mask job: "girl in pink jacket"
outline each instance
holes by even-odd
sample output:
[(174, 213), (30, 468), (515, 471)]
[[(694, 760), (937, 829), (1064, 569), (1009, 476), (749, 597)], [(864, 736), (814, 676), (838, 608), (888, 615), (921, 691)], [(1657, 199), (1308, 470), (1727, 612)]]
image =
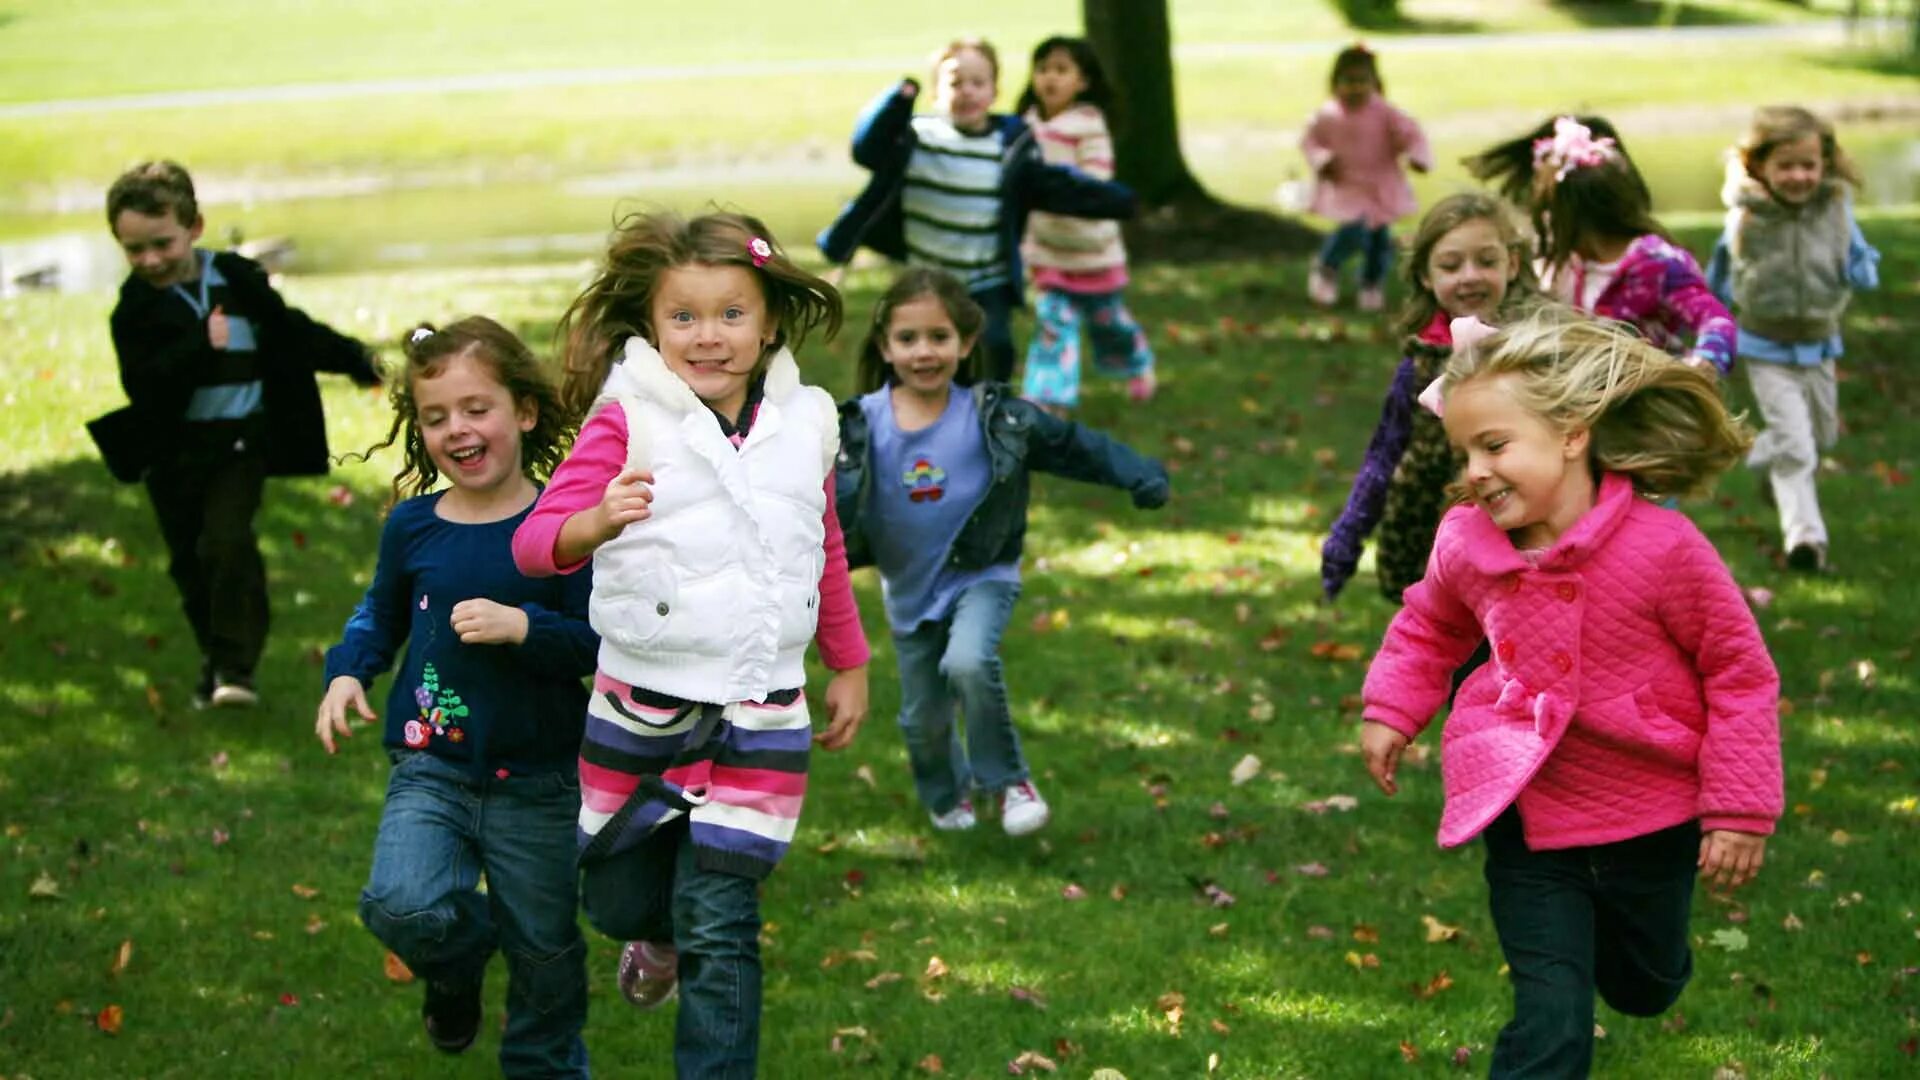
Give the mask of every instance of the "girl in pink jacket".
[(1494, 660), (1468, 677), (1457, 692), (1440, 744), (1445, 800), (1438, 840), (1450, 848), (1484, 833), (1492, 914), (1511, 973), (1515, 1012), (1494, 1046), (1492, 1076), (1585, 1076), (1591, 1067), (1594, 993), (1627, 1015), (1655, 1016), (1674, 1002), (1691, 975), (1688, 921), (1695, 872), (1735, 888), (1756, 874), (1783, 800), (1778, 728), (1778, 676), (1744, 598), (1713, 547), (1686, 517), (1651, 500), (1694, 492), (1740, 459), (1752, 435), (1726, 412), (1710, 374), (1675, 361), (1621, 328), (1551, 304), (1500, 332), (1463, 318), (1452, 329), (1455, 353), (1422, 400), (1441, 414), (1449, 440), (1466, 458), (1459, 504), (1442, 519), (1425, 579), (1409, 588), (1366, 677), (1361, 742), (1368, 770), (1390, 796), (1402, 751), (1447, 700), (1451, 675), (1484, 637)]
[(1308, 297), (1319, 306), (1330, 306), (1338, 300), (1340, 267), (1353, 254), (1364, 253), (1357, 304), (1362, 311), (1377, 312), (1384, 308), (1384, 284), (1393, 253), (1390, 224), (1414, 211), (1417, 203), (1400, 163), (1426, 173), (1432, 161), (1426, 138), (1416, 120), (1386, 102), (1374, 53), (1357, 43), (1337, 54), (1330, 79), (1331, 98), (1314, 113), (1300, 144), (1316, 180), (1309, 211), (1339, 223), (1324, 242), (1310, 272)]

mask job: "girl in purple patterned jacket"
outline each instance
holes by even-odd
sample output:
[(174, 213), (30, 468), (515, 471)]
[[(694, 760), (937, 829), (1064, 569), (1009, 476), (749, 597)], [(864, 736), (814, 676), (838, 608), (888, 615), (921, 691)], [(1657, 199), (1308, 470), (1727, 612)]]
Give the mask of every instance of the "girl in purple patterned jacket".
[(1727, 309), (1711, 292), (1694, 257), (1675, 242), (1653, 216), (1650, 192), (1611, 125), (1599, 117), (1560, 116), (1519, 138), (1495, 146), (1465, 163), (1478, 178), (1495, 180), (1510, 197), (1529, 206), (1539, 242), (1538, 268), (1545, 291), (1581, 310), (1631, 324), (1645, 339), (1696, 366), (1708, 366), (1723, 376), (1732, 369), (1737, 329)]

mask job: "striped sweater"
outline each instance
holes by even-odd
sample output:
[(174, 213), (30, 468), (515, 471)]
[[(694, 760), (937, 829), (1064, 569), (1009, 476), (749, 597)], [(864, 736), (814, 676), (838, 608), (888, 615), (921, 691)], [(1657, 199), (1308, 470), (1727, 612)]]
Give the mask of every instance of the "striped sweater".
[[(603, 670), (596, 672), (580, 753), (581, 810), (578, 833), (582, 862), (593, 862), (627, 850), (662, 823), (686, 815), (701, 867), (761, 880), (772, 872), (791, 842), (805, 794), (811, 727), (804, 692), (798, 687), (773, 692), (761, 703), (697, 703), (623, 683)], [(625, 464), (628, 438), (625, 412), (616, 405), (604, 408), (585, 423), (571, 453), (514, 539), (515, 560), (527, 574), (573, 572), (586, 563), (558, 566), (552, 555), (560, 527), (571, 514), (591, 507)], [(829, 669), (844, 670), (866, 664), (869, 653), (850, 585), (843, 540), (828, 488), (825, 554), (816, 642)], [(737, 448), (743, 441), (757, 407), (758, 386), (739, 429), (715, 416)]]
[[(1112, 291), (1126, 285), (1126, 256), (1118, 221), (1078, 217), (1035, 210), (1029, 215), (1023, 255), (1041, 288), (1075, 284), (1075, 279), (1103, 278), (1101, 291)], [(1102, 111), (1094, 105), (1076, 105), (1045, 121), (1035, 109), (1026, 114), (1046, 164), (1072, 166), (1097, 179), (1110, 180), (1114, 173), (1113, 142)]]

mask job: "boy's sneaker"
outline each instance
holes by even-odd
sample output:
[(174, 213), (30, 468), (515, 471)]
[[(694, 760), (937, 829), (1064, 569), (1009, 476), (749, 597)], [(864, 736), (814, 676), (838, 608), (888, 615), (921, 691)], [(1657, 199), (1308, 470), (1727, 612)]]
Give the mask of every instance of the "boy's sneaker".
[(475, 980), (470, 983), (427, 982), (422, 1013), (425, 1028), (430, 1040), (437, 1049), (449, 1054), (459, 1054), (471, 1045), (477, 1036), (482, 1014), (481, 981)]
[(1003, 830), (1010, 836), (1026, 836), (1044, 827), (1050, 819), (1050, 808), (1030, 781), (1022, 781), (1008, 787), (1001, 792), (1000, 815)]
[(939, 831), (963, 831), (973, 829), (978, 822), (971, 800), (963, 798), (951, 809), (944, 813), (929, 813), (933, 826)]
[(1310, 301), (1319, 307), (1330, 307), (1337, 303), (1339, 296), (1338, 280), (1334, 273), (1316, 261), (1310, 272), (1307, 291)]
[(1157, 379), (1152, 371), (1148, 371), (1132, 377), (1127, 381), (1127, 392), (1130, 399), (1135, 402), (1145, 402), (1151, 400), (1157, 392)]
[(1367, 286), (1360, 289), (1357, 296), (1357, 306), (1360, 311), (1368, 313), (1376, 313), (1381, 311), (1385, 308), (1384, 291), (1381, 286)]
[(232, 676), (222, 675), (215, 680), (215, 684), (209, 696), (210, 703), (217, 708), (249, 708), (257, 704), (259, 699), (250, 676)]
[(635, 1007), (644, 1010), (656, 1009), (674, 998), (677, 993), (677, 951), (670, 945), (641, 941), (630, 941), (623, 947), (617, 971), (617, 983), (625, 999)]
[(1803, 543), (1793, 547), (1787, 554), (1787, 566), (1792, 570), (1809, 573), (1825, 571), (1827, 563), (1825, 546), (1821, 545)]

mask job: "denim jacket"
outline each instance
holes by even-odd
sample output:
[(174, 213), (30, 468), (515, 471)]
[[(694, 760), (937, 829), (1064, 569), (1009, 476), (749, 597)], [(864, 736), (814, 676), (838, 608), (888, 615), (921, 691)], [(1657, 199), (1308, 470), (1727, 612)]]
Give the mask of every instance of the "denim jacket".
[[(855, 124), (851, 158), (872, 173), (868, 184), (817, 237), (816, 244), (830, 262), (846, 263), (861, 245), (899, 262), (907, 259), (901, 201), (909, 162), (917, 143), (911, 122), (917, 95), (903, 96), (900, 89), (918, 83), (904, 79), (871, 102)], [(993, 113), (988, 121), (1000, 131), (1003, 145), (999, 247), (1009, 266), (1012, 299), (1018, 304), (1023, 280), (1020, 247), (1029, 211), (1036, 209), (1085, 218), (1112, 219), (1131, 217), (1136, 206), (1132, 190), (1116, 182), (1100, 180), (1069, 166), (1045, 164), (1033, 131), (1020, 117)]]
[[(1128, 490), (1136, 507), (1148, 509), (1164, 505), (1170, 494), (1169, 478), (1163, 464), (1090, 427), (1051, 416), (998, 382), (981, 382), (963, 390), (973, 395), (993, 475), (991, 488), (950, 545), (947, 562), (957, 570), (970, 570), (1017, 561), (1022, 553), (1030, 488), (1029, 471), (1034, 470)], [(857, 397), (840, 404), (840, 447), (835, 467), (835, 508), (845, 536), (849, 566), (873, 565), (872, 547), (865, 532), (872, 471), (870, 430)]]

